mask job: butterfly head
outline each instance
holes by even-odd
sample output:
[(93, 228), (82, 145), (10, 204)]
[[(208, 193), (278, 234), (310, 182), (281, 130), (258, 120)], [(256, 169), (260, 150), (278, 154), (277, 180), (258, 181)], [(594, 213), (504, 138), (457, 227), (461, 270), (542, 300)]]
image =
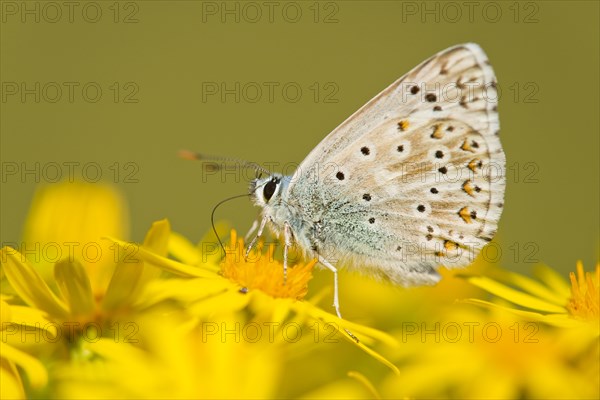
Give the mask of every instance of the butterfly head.
[(264, 178), (258, 178), (251, 181), (250, 188), (250, 195), (256, 205), (262, 207), (272, 204), (276, 204), (280, 201), (283, 187), (287, 186), (287, 182), (282, 175), (274, 174)]

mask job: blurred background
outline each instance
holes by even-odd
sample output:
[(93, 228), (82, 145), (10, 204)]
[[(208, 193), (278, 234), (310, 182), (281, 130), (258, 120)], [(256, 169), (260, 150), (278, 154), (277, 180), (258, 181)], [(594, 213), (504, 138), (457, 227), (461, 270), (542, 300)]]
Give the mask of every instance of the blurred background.
[[(288, 175), (327, 133), (386, 86), (431, 55), (447, 47), (464, 42), (478, 42), (487, 53), (496, 72), (500, 89), (501, 140), (507, 157), (507, 185), (505, 207), (496, 240), (502, 252), (493, 261), (507, 268), (527, 273), (536, 262), (546, 262), (566, 275), (580, 258), (589, 269), (598, 259), (599, 219), (599, 3), (586, 1), (494, 2), (329, 1), (319, 2), (104, 1), (78, 2), (1, 1), (1, 149), (2, 173), (0, 238), (3, 243), (19, 241), (35, 187), (70, 179), (111, 183), (125, 194), (130, 207), (132, 240), (140, 241), (153, 220), (168, 218), (174, 229), (196, 242), (210, 229), (210, 214), (215, 204), (227, 197), (245, 193), (252, 173), (204, 171), (201, 164), (177, 158), (180, 148), (247, 159)], [(259, 212), (246, 199), (239, 199), (222, 206), (215, 215), (245, 233)]]

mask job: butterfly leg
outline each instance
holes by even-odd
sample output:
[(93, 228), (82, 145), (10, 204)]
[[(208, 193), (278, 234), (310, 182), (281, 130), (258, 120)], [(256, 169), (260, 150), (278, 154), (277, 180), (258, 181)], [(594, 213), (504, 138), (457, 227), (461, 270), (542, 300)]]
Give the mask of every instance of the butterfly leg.
[(293, 234), (290, 226), (287, 220), (284, 224), (284, 247), (283, 258), (284, 256), (283, 263), (283, 273), (284, 277), (283, 282), (285, 286), (287, 279), (288, 254), (288, 250), (292, 245), (292, 240)]
[[(254, 238), (249, 244), (245, 254), (245, 258), (247, 258), (250, 252), (256, 243), (257, 241), (261, 236), (263, 232), (265, 225), (269, 218), (264, 216), (258, 228), (258, 230), (257, 234)], [(250, 235), (253, 230), (252, 228), (248, 235)]]
[[(338, 273), (337, 268), (330, 263), (326, 260), (320, 255), (318, 257), (318, 261), (328, 269), (333, 272), (334, 276), (334, 294), (333, 305), (336, 311), (337, 316), (341, 319), (343, 319), (340, 311), (339, 302), (338, 279)], [(353, 334), (349, 330), (345, 329), (346, 333), (353, 339), (357, 342), (359, 342), (358, 338)]]
[(259, 221), (258, 219), (254, 221), (251, 227), (244, 237), (244, 241), (247, 242), (252, 234), (255, 232), (259, 225)]

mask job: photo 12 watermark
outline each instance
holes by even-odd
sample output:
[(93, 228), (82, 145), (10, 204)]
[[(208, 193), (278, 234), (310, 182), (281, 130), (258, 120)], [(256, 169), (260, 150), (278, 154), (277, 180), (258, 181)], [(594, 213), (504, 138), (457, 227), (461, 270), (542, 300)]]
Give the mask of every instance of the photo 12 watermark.
[(509, 22), (517, 24), (535, 24), (540, 22), (541, 10), (541, 3), (530, 1), (401, 1), (401, 23), (418, 22), (426, 24), (439, 23), (485, 23), (494, 24), (502, 22)]
[(67, 261), (72, 262), (81, 261), (90, 264), (94, 264), (105, 262), (135, 264), (141, 261), (136, 256), (139, 250), (139, 245), (135, 243), (128, 243), (125, 245), (120, 245), (106, 240), (105, 242), (89, 241), (82, 242), (74, 241), (60, 241), (30, 242), (2, 241), (0, 248), (4, 248), (0, 262), (6, 263), (9, 256), (20, 256), (19, 261), (24, 263), (26, 262), (41, 263), (56, 263), (60, 261)]
[(86, 162), (74, 161), (52, 161), (46, 162), (4, 161), (0, 163), (0, 182), (5, 183), (56, 183), (65, 181), (71, 183), (78, 181), (89, 183), (95, 183), (103, 181), (108, 181), (114, 183), (118, 183), (135, 184), (140, 182), (140, 168), (138, 163), (130, 161), (120, 162), (101, 163), (93, 161)]
[(457, 322), (453, 321), (445, 322), (422, 322), (404, 321), (401, 326), (401, 343), (417, 342), (424, 343), (455, 343), (459, 342), (468, 343), (480, 342), (491, 343), (496, 343), (504, 339), (516, 343), (524, 343), (535, 344), (539, 343), (539, 338), (536, 336), (540, 329), (538, 323), (534, 322), (515, 322), (509, 325), (503, 323), (492, 321), (485, 322), (477, 321), (469, 321)]
[(104, 83), (93, 81), (80, 82), (76, 81), (64, 81), (60, 82), (54, 81), (47, 82), (35, 81), (2, 81), (1, 86), (0, 98), (2, 103), (57, 103), (61, 104), (68, 103), (86, 103), (90, 104), (101, 103), (136, 104), (140, 102), (139, 94), (140, 86), (134, 81)]
[(202, 24), (217, 23), (225, 24), (230, 23), (241, 23), (250, 24), (263, 23), (272, 24), (276, 23), (295, 24), (302, 22), (311, 22), (315, 24), (337, 24), (340, 20), (340, 3), (332, 1), (202, 1), (201, 20)]
[(73, 24), (79, 23), (94, 24), (105, 22), (117, 24), (135, 24), (140, 22), (140, 5), (144, 2), (124, 1), (1, 1), (0, 6), (1, 20), (3, 24), (11, 23), (30, 24), (56, 24), (60, 23)]
[(340, 100), (338, 96), (340, 89), (339, 85), (333, 81), (303, 83), (292, 81), (283, 82), (275, 81), (250, 81), (246, 82), (236, 81), (204, 81), (201, 86), (201, 99), (202, 103), (216, 102), (225, 103), (292, 103), (307, 102), (327, 104), (338, 103)]
[(296, 322), (248, 322), (244, 323), (231, 321), (227, 322), (223, 321), (216, 322), (212, 321), (205, 321), (200, 324), (201, 337), (202, 343), (213, 343), (217, 342), (221, 343), (232, 342), (238, 343), (242, 342), (253, 343), (264, 341), (271, 343), (279, 342), (296, 343), (303, 339), (307, 339), (317, 343), (338, 343), (339, 339), (338, 335), (340, 328), (332, 323), (319, 321), (315, 321), (310, 324), (303, 324)]
[(9, 322), (2, 322), (1, 331), (1, 341), (4, 343), (56, 343), (60, 341), (72, 341), (78, 339), (88, 343), (95, 343), (102, 339), (111, 339), (116, 343), (138, 343), (139, 339), (136, 337), (139, 331), (139, 326), (134, 322), (114, 322), (110, 324), (101, 324), (97, 322), (91, 322), (65, 321), (60, 323), (51, 321), (43, 323), (37, 322), (34, 324), (24, 322), (20, 324), (17, 320)]

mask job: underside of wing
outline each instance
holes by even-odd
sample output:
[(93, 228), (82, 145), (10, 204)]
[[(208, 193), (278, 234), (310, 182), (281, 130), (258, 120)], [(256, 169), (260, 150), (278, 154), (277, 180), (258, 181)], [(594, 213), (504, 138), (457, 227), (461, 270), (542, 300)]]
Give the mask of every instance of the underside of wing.
[(390, 86), (344, 122), (322, 141), (300, 166), (289, 187), (290, 204), (315, 216), (314, 207), (322, 207), (322, 223), (328, 231), (323, 236), (329, 246), (338, 248), (360, 263), (371, 264), (371, 269), (399, 284), (429, 283), (434, 281), (435, 267), (439, 265), (454, 267), (468, 265), (483, 246), (493, 238), (503, 206), (505, 160), (498, 136), (497, 94), (495, 77), (484, 53), (476, 44), (465, 44), (448, 49), (427, 60)]
[[(497, 95), (495, 75), (483, 50), (477, 44), (469, 43), (452, 47), (433, 56), (393, 83), (348, 118), (321, 141), (302, 163), (296, 175), (300, 174), (318, 163), (326, 163), (341, 150), (373, 130), (387, 119), (410, 116), (413, 122), (452, 117), (458, 120), (467, 120), (472, 124), (472, 128), (480, 132), (488, 138), (499, 134), (499, 124), (497, 112)], [(491, 140), (500, 148), (499, 139)]]

